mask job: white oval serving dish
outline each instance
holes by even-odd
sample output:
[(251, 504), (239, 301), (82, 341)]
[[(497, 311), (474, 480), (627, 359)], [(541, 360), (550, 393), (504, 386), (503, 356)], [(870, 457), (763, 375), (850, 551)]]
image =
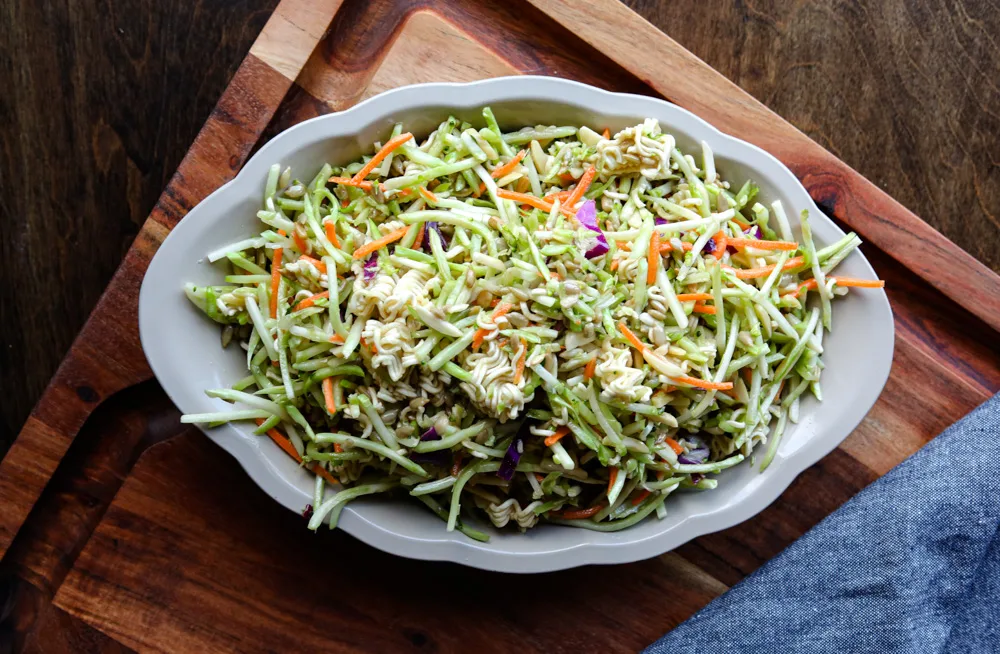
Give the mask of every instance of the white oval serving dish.
[[(348, 110), (308, 120), (276, 136), (249, 160), (235, 179), (218, 189), (191, 211), (167, 237), (148, 268), (139, 296), (139, 325), (142, 344), (153, 371), (170, 398), (185, 414), (224, 410), (231, 405), (204, 395), (204, 389), (226, 387), (246, 375), (243, 350), (220, 348), (219, 328), (186, 300), (183, 283), (221, 284), (224, 272), (204, 259), (207, 252), (261, 230), (256, 216), (269, 167), (277, 162), (308, 179), (326, 162), (345, 163), (371, 151), (374, 140), (384, 139), (397, 121), (419, 137), (427, 134), (450, 113), (479, 125), (481, 106), (491, 106), (503, 128), (540, 124), (572, 124), (617, 130), (651, 116), (673, 135), (683, 151), (698, 153), (702, 139), (712, 146), (720, 173), (737, 185), (749, 177), (761, 186), (760, 201), (781, 200), (791, 218), (808, 208), (819, 248), (838, 239), (844, 233), (820, 211), (790, 170), (767, 152), (720, 132), (690, 112), (657, 98), (611, 93), (564, 79), (526, 76), (494, 79), (467, 84), (424, 84), (395, 89), (372, 98)], [(525, 534), (488, 528), (492, 541), (483, 544), (451, 531), (419, 503), (377, 498), (349, 503), (340, 520), (340, 527), (360, 540), (388, 552), (417, 559), (446, 560), (489, 570), (524, 573), (549, 571), (589, 564), (625, 563), (658, 555), (701, 535), (727, 528), (751, 517), (769, 505), (804, 470), (836, 447), (859, 423), (876, 400), (887, 379), (892, 361), (894, 335), (892, 313), (883, 290), (855, 292), (835, 303), (833, 329), (824, 342), (823, 402), (803, 400), (800, 422), (788, 428), (773, 463), (763, 474), (747, 462), (721, 473), (717, 490), (674, 495), (667, 502), (667, 519), (653, 518), (621, 532), (605, 533), (543, 524)], [(248, 425), (230, 424), (204, 432), (237, 459), (254, 481), (278, 502), (297, 513), (312, 501), (313, 478), (266, 438), (253, 435)], [(857, 251), (840, 264), (838, 274), (875, 279), (875, 271)]]

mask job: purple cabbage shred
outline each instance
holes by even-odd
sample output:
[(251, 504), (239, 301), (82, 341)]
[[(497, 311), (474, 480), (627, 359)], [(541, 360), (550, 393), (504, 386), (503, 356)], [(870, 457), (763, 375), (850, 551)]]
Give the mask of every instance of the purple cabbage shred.
[(363, 278), (365, 281), (369, 281), (373, 280), (377, 273), (378, 265), (378, 259), (377, 254), (373, 253), (365, 263), (363, 267)]
[(589, 259), (600, 256), (608, 252), (610, 248), (605, 236), (597, 224), (596, 209), (596, 203), (592, 200), (586, 200), (577, 211), (576, 218), (584, 227), (596, 233), (596, 239), (586, 252), (585, 256)]
[(523, 442), (520, 436), (517, 436), (512, 442), (508, 449), (497, 473), (497, 475), (506, 481), (510, 481), (513, 476), (521, 455), (523, 448)]

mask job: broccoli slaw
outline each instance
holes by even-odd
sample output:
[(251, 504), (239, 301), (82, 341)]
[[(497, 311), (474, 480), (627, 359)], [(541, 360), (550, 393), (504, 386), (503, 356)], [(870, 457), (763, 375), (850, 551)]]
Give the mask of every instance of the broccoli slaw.
[(721, 175), (706, 142), (697, 161), (652, 119), (613, 134), (584, 127), (537, 126), (504, 133), (487, 107), (480, 128), (450, 117), (422, 141), (397, 126), (375, 154), (339, 168), (327, 164), (306, 182), (275, 163), (265, 183), (261, 233), (209, 253), (210, 261), (227, 261), (231, 271), (222, 286), (185, 286), (186, 295), (210, 318), (222, 324), (222, 345), (236, 343), (246, 351), (247, 377), (208, 395), (241, 405), (233, 410), (183, 416), (183, 421), (213, 425), (247, 419), (316, 477), (309, 526), (335, 525), (346, 503), (359, 496), (392, 492), (417, 498), (454, 529), (480, 541), (490, 538), (466, 520), (479, 516), (500, 529), (513, 522), (521, 531), (545, 521), (610, 532), (628, 527), (654, 514), (664, 519), (666, 496), (683, 489), (710, 490), (719, 482), (710, 475), (740, 463), (763, 445), (760, 468), (767, 468), (805, 393), (821, 399), (823, 335), (832, 328), (832, 300), (854, 287), (879, 287), (883, 282), (833, 276), (834, 268), (862, 242), (852, 233), (820, 249), (803, 210), (799, 242), (779, 201), (765, 208), (750, 180), (735, 189)]

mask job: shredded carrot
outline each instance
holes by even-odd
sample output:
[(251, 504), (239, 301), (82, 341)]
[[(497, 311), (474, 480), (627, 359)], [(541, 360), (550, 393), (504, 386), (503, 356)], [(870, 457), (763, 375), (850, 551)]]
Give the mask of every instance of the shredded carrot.
[(744, 367), (740, 371), (744, 381), (749, 384), (752, 380), (752, 372), (750, 367)]
[(325, 234), (327, 238), (335, 247), (339, 249), (342, 247), (336, 232), (336, 227), (333, 221), (325, 221), (324, 226)]
[(733, 382), (719, 382), (719, 383), (703, 380), (688, 376), (679, 376), (681, 377), (671, 378), (676, 382), (699, 388), (710, 390), (729, 390), (733, 388)]
[(596, 355), (590, 359), (585, 366), (584, 372), (584, 376), (585, 380), (589, 380), (593, 378), (595, 374), (596, 368)]
[(319, 260), (304, 254), (299, 257), (299, 261), (305, 261), (311, 264), (322, 274), (327, 274), (327, 267), (325, 263)]
[(374, 252), (404, 237), (410, 227), (403, 227), (378, 239), (372, 241), (362, 246), (355, 251), (353, 255), (353, 259), (362, 259)]
[[(660, 249), (660, 253), (667, 253), (673, 251), (673, 247), (670, 241), (661, 241)], [(685, 241), (686, 242), (682, 242), (682, 251), (691, 251), (693, 248), (693, 244)]]
[(329, 298), (329, 291), (323, 291), (306, 298), (293, 307), (293, 311), (298, 311), (313, 306), (318, 299)]
[(747, 230), (752, 226), (745, 221), (737, 217), (735, 217), (729, 220), (736, 223), (742, 230)]
[(521, 353), (517, 360), (514, 377), (514, 383), (515, 385), (520, 383), (523, 377), (527, 351), (527, 344), (524, 338), (520, 338), (521, 346)]
[(473, 198), (479, 198), (486, 189), (486, 185), (484, 181), (477, 189), (473, 191)]
[(713, 300), (714, 296), (709, 293), (688, 293), (684, 294), (678, 294), (676, 297), (679, 302), (685, 302), (696, 301), (694, 302)]
[(550, 447), (561, 440), (565, 436), (569, 434), (569, 429), (565, 426), (561, 426), (556, 429), (555, 433), (548, 437), (544, 440), (544, 444), (546, 447)]
[(604, 504), (598, 504), (586, 509), (569, 510), (563, 511), (559, 517), (566, 520), (583, 519), (589, 518), (598, 513), (604, 508)]
[(568, 172), (564, 172), (559, 175), (559, 180), (565, 184), (572, 183), (576, 178), (572, 174)]
[[(495, 323), (498, 319), (508, 313), (513, 308), (513, 304), (506, 303), (501, 303), (496, 306), (490, 318), (491, 323)], [(472, 349), (477, 350), (482, 344), (489, 331), (485, 329), (481, 328), (477, 330), (472, 343)]]
[(616, 259), (612, 260), (610, 267), (610, 270), (613, 272), (617, 270), (619, 266), (620, 262), (620, 260), (616, 258)]
[(717, 314), (717, 310), (715, 306), (711, 306), (700, 303), (696, 303), (693, 309), (693, 313), (713, 315)]
[(607, 494), (610, 495), (611, 491), (617, 480), (619, 469), (614, 466), (611, 470), (609, 477), (609, 481), (607, 489)]
[(622, 334), (635, 348), (641, 352), (645, 351), (646, 347), (630, 329), (625, 325), (624, 321), (618, 323), (619, 330)]
[(564, 205), (564, 213), (575, 214), (574, 206), (580, 201), (596, 175), (596, 167), (591, 164), (587, 169), (566, 201)]
[(555, 192), (545, 196), (543, 199), (546, 201), (553, 203), (557, 199), (563, 202), (571, 195), (572, 191), (568, 190)]
[(651, 491), (644, 489), (633, 499), (632, 498), (631, 503), (634, 507), (640, 504), (651, 494)]
[(412, 249), (416, 250), (420, 249), (424, 239), (425, 233), (426, 223), (421, 222), (417, 235), (412, 246)]
[(712, 237), (715, 243), (715, 247), (712, 253), (713, 256), (718, 260), (722, 258), (726, 251), (728, 239), (724, 231), (721, 230)]
[(884, 288), (885, 284), (885, 280), (868, 280), (853, 278), (835, 276), (830, 278), (833, 279), (838, 286), (868, 288)]
[(659, 233), (654, 230), (651, 236), (647, 256), (647, 276), (646, 281), (648, 285), (656, 284), (657, 272), (661, 256), (659, 251), (660, 247), (660, 238)]
[(494, 297), (490, 302), (490, 306), (491, 308), (495, 307), (500, 303), (500, 299)]
[(336, 414), (336, 406), (333, 393), (333, 381), (331, 377), (324, 378), (321, 383), (326, 411), (331, 415)]
[(630, 242), (622, 241), (616, 241), (616, 247), (621, 250), (630, 252), (632, 248), (632, 244)]
[(269, 305), (271, 318), (277, 318), (278, 298), (281, 274), (280, 270), (283, 253), (283, 248), (276, 248), (273, 256), (271, 276), (271, 293)]
[[(267, 431), (267, 435), (283, 450), (296, 461), (301, 463), (302, 459), (288, 438), (282, 434), (276, 429), (272, 428)], [(258, 418), (256, 421), (259, 426), (263, 424), (266, 420)]]
[[(847, 287), (874, 288), (884, 288), (885, 284), (884, 280), (870, 280), (842, 277), (829, 276), (828, 278), (834, 281), (836, 285)], [(801, 283), (796, 290), (784, 294), (784, 295), (799, 296), (803, 290), (815, 290), (818, 286), (816, 278), (812, 278)]]
[(609, 139), (611, 138), (611, 134), (609, 128), (606, 127), (603, 131), (601, 136), (605, 139)]
[[(740, 269), (729, 267), (727, 269), (732, 270), (739, 279), (750, 279), (754, 278), (765, 277), (771, 273), (774, 269), (776, 264), (772, 264), (765, 266), (756, 268)], [(791, 258), (782, 266), (782, 270), (788, 270), (802, 266), (804, 263), (804, 258), (800, 256)]]
[(761, 250), (793, 251), (799, 248), (799, 244), (791, 241), (773, 241), (742, 238), (731, 238), (727, 240), (727, 245), (742, 249), (748, 247)]
[(344, 451), (342, 446), (338, 443), (334, 443), (334, 452), (338, 453), (342, 453)]
[(453, 464), (451, 468), (451, 476), (456, 477), (458, 476), (461, 470), (462, 456), (461, 451), (455, 455), (453, 460)]
[(341, 202), (341, 206), (344, 208), (348, 207), (350, 205), (351, 201), (349, 199), (345, 199)]
[(540, 482), (544, 480), (545, 477), (539, 473), (533, 473), (536, 480)]
[(294, 229), (292, 233), (292, 237), (295, 244), (301, 253), (306, 254), (308, 251), (308, 244), (305, 239), (300, 233), (298, 229)]
[(671, 438), (667, 438), (665, 442), (666, 442), (669, 447), (673, 450), (675, 454), (679, 455), (684, 452), (683, 448), (678, 442)]
[(340, 343), (344, 343), (345, 341), (344, 337), (339, 334), (334, 334), (329, 338), (329, 342), (337, 344)]
[(495, 179), (499, 179), (511, 173), (520, 162), (526, 154), (526, 150), (521, 150), (508, 162), (493, 169), (490, 176)]
[[(348, 178), (335, 176), (328, 179), (329, 181), (338, 184), (354, 186), (366, 191), (373, 191), (373, 183), (369, 181), (362, 181), (357, 183), (353, 183), (351, 178)], [(346, 204), (342, 205), (346, 207)]]
[(498, 189), (497, 193), (498, 197), (511, 200), (528, 205), (546, 212), (551, 212), (553, 205), (538, 197), (527, 193), (520, 193), (503, 189)]
[(413, 138), (411, 133), (406, 132), (390, 139), (350, 180), (350, 184), (355, 185), (359, 185), (375, 168), (383, 160), (396, 149), (408, 141)]
[(417, 192), (426, 200), (433, 203), (438, 203), (439, 199), (436, 195), (424, 187), (420, 186), (422, 187), (417, 187)]

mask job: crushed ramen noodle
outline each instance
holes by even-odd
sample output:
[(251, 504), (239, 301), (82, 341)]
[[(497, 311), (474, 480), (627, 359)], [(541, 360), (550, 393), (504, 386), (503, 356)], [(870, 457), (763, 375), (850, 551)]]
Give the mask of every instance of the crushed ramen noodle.
[(187, 297), (209, 318), (224, 325), (223, 342), (244, 349), (248, 376), (207, 394), (236, 406), (182, 419), (208, 425), (248, 420), (317, 478), (309, 526), (335, 525), (346, 502), (366, 494), (410, 495), (469, 538), (488, 540), (476, 522), (523, 531), (545, 522), (605, 531), (624, 529), (651, 516), (666, 518), (666, 496), (689, 489), (710, 490), (721, 482), (712, 475), (741, 462), (762, 445), (759, 467), (765, 469), (807, 394), (819, 401), (824, 333), (832, 329), (831, 301), (854, 287), (879, 287), (881, 282), (834, 276), (835, 267), (861, 243), (853, 233), (824, 246), (814, 242), (804, 210), (795, 233), (779, 201), (764, 207), (751, 180), (726, 180), (706, 142), (697, 153), (685, 153), (654, 118), (612, 133), (587, 127), (536, 126), (505, 133), (487, 107), (478, 126), (450, 117), (422, 139), (398, 126), (370, 155), (343, 166), (328, 165), (304, 179), (275, 163), (265, 183), (258, 234), (214, 251), (207, 258), (230, 266), (223, 286), (186, 286)]

